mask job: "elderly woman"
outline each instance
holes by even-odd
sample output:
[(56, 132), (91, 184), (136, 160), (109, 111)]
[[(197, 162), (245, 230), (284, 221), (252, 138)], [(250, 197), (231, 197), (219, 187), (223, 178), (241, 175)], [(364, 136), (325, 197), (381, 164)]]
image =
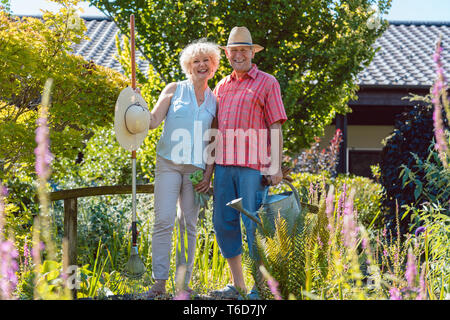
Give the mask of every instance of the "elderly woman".
[[(213, 77), (219, 65), (220, 57), (220, 50), (216, 44), (201, 39), (190, 44), (182, 52), (180, 56), (180, 64), (188, 79), (168, 84), (163, 90), (156, 105), (153, 109), (150, 129), (157, 128), (165, 118), (164, 128), (156, 149), (157, 154), (154, 197), (155, 217), (152, 238), (152, 261), (154, 284), (148, 292), (149, 298), (165, 292), (165, 285), (169, 275), (171, 243), (175, 219), (178, 215), (181, 237), (180, 241), (181, 252), (177, 251), (177, 276), (184, 276), (184, 285), (187, 292), (193, 291), (188, 287), (193, 268), (196, 239), (196, 228), (199, 210), (199, 206), (194, 199), (194, 188), (190, 180), (190, 174), (200, 169), (204, 169), (204, 179), (194, 187), (197, 192), (204, 192), (208, 191), (213, 170), (213, 164), (207, 164), (203, 156), (203, 152), (208, 142), (203, 139), (206, 130), (210, 129), (216, 114), (216, 99), (208, 85), (208, 80)], [(183, 238), (187, 233), (187, 262)], [(186, 272), (179, 272), (181, 264), (186, 267)], [(177, 201), (180, 208), (177, 212)]]

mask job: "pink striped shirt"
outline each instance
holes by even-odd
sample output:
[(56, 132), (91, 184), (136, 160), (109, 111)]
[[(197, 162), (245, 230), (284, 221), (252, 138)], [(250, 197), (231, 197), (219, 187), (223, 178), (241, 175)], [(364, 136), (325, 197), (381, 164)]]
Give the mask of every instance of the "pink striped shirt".
[(270, 135), (269, 126), (278, 121), (284, 123), (287, 119), (281, 96), (281, 92), (279, 84), (275, 77), (259, 70), (254, 63), (251, 68), (243, 78), (237, 79), (235, 72), (221, 80), (214, 90), (217, 100), (217, 116), (219, 133), (216, 148), (216, 164), (248, 167), (259, 170), (270, 166)]

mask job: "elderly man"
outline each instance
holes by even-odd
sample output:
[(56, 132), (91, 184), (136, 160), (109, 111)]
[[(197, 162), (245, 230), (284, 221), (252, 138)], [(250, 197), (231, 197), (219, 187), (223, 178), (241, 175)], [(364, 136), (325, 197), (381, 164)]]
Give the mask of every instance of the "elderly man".
[[(230, 33), (227, 46), (221, 47), (233, 69), (232, 73), (220, 81), (214, 90), (218, 102), (217, 120), (218, 136), (215, 154), (214, 203), (213, 222), (217, 239), (222, 255), (226, 258), (232, 274), (233, 285), (229, 284), (223, 289), (211, 293), (220, 298), (242, 298), (239, 292), (248, 293), (243, 274), (241, 255), (242, 251), (242, 237), (240, 225), (240, 212), (225, 205), (230, 201), (240, 197), (245, 208), (256, 215), (268, 188), (263, 183), (263, 177), (267, 176), (273, 186), (282, 181), (281, 165), (283, 140), (281, 126), (287, 119), (278, 82), (273, 76), (259, 70), (252, 60), (257, 52), (263, 50), (262, 46), (253, 43), (249, 30), (244, 27), (234, 27)], [(258, 262), (258, 257), (254, 243), (256, 224), (243, 214), (242, 219), (245, 227), (250, 256)], [(250, 298), (258, 298), (255, 286), (248, 296)]]

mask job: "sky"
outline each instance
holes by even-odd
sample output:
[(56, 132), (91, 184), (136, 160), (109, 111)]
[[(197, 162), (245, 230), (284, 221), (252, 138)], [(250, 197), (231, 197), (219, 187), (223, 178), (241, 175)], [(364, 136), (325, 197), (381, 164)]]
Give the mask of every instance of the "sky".
[[(392, 0), (392, 6), (389, 13), (382, 18), (392, 21), (442, 21), (450, 22), (450, 0)], [(41, 13), (38, 9), (46, 9), (52, 11), (57, 11), (60, 7), (55, 3), (45, 0), (10, 0), (12, 14), (23, 15), (40, 15)], [(79, 6), (85, 11), (80, 16), (104, 16), (104, 14), (96, 8), (92, 6), (89, 6), (89, 2), (81, 2)]]

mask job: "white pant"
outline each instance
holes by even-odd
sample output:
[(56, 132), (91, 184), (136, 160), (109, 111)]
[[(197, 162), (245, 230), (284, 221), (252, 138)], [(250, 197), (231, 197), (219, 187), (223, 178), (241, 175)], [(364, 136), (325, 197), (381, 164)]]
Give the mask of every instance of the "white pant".
[[(189, 283), (194, 263), (198, 214), (199, 212), (199, 206), (194, 203), (194, 190), (189, 177), (191, 173), (200, 169), (194, 165), (177, 164), (158, 155), (156, 165), (154, 199), (154, 206), (155, 216), (152, 239), (152, 268), (153, 278), (157, 280), (167, 280), (169, 275), (170, 261), (170, 256), (175, 218), (178, 218), (182, 238), (178, 238), (177, 248), (181, 246), (181, 252), (177, 252), (177, 256), (176, 260), (177, 270), (180, 265), (186, 265), (185, 282), (186, 286)], [(187, 262), (185, 256), (185, 246), (184, 244), (185, 232), (187, 233)]]

